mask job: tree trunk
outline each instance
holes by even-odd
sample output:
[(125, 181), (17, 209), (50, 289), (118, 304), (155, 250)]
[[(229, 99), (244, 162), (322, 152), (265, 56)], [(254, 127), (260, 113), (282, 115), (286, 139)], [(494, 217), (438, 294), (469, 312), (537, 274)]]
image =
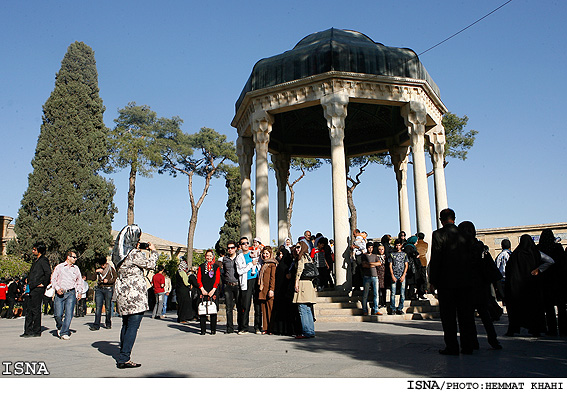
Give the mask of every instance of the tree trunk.
[(287, 184), (290, 191), (290, 201), (288, 205), (287, 212), (287, 220), (288, 236), (292, 241), (293, 244), (293, 239), (291, 235), (291, 222), (293, 210), (294, 197), (295, 193), (293, 189), (296, 183), (298, 183), (306, 174), (305, 170), (302, 165), (300, 168), (301, 174), (294, 182), (290, 183), (289, 180), (289, 172), (288, 170)]
[(288, 237), (293, 241), (291, 233), (291, 221), (293, 210), (294, 199), (295, 193), (293, 187), (294, 186), (288, 182), (288, 186), (290, 193), (290, 198), (287, 209), (287, 223)]
[(212, 177), (217, 169), (222, 163), (225, 160), (223, 159), (220, 163), (206, 174), (205, 179), (205, 185), (202, 193), (198, 201), (196, 203), (194, 197), (192, 190), (192, 180), (193, 172), (186, 173), (188, 176), (188, 190), (190, 199), (191, 207), (191, 215), (189, 223), (188, 235), (187, 242), (187, 261), (190, 267), (192, 266), (193, 258), (193, 248), (194, 236), (197, 223), (198, 212), (208, 192), (210, 186), (210, 182)]
[(357, 227), (357, 212), (353, 199), (353, 192), (357, 185), (358, 184), (353, 184), (353, 186), (347, 188), (347, 201), (348, 205), (351, 215), (349, 219), (350, 227), (350, 233), (351, 239), (355, 240), (354, 239), (353, 237), (354, 231)]
[(131, 165), (129, 180), (128, 200), (127, 209), (127, 224), (129, 225), (134, 224), (134, 207), (135, 185), (137, 172), (134, 164)]
[(189, 223), (188, 235), (187, 240), (187, 261), (190, 268), (192, 266), (193, 258), (193, 252), (194, 236), (197, 223), (198, 209), (194, 204), (192, 204), (191, 211), (191, 215)]

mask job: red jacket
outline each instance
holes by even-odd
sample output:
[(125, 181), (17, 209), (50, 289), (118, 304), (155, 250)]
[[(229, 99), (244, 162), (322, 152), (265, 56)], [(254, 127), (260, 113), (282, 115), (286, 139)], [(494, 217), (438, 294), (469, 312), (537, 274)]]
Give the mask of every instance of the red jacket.
[(164, 292), (165, 284), (165, 279), (164, 275), (160, 273), (157, 273), (153, 276), (152, 281), (153, 286), (155, 294), (156, 293), (160, 293)]

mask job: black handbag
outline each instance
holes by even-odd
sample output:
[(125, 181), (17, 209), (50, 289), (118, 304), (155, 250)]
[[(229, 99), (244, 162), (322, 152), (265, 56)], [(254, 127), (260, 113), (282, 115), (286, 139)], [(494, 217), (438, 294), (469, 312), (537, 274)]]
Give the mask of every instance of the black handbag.
[(304, 264), (304, 268), (300, 277), (300, 280), (310, 280), (315, 278), (319, 276), (319, 272), (317, 267), (316, 265), (310, 257), (306, 256), (308, 261)]

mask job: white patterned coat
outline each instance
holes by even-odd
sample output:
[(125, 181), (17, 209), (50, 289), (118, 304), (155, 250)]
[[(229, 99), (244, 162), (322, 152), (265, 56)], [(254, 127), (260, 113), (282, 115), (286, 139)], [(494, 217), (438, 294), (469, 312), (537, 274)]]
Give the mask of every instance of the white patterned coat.
[(144, 269), (153, 270), (156, 266), (158, 255), (157, 251), (151, 251), (149, 259), (140, 249), (133, 249), (127, 256), (118, 269), (118, 277), (115, 283), (115, 287), (117, 306), (118, 311), (120, 315), (130, 315), (147, 311), (149, 308), (147, 294), (147, 288), (144, 273)]

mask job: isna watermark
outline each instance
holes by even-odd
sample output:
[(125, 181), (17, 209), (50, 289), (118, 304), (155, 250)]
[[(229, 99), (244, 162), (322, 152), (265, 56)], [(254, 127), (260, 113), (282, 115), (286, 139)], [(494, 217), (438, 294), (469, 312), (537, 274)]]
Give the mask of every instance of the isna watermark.
[(2, 361), (3, 368), (2, 375), (22, 375), (27, 376), (48, 375), (50, 374), (45, 362), (41, 361), (18, 361), (14, 362), (10, 361)]

